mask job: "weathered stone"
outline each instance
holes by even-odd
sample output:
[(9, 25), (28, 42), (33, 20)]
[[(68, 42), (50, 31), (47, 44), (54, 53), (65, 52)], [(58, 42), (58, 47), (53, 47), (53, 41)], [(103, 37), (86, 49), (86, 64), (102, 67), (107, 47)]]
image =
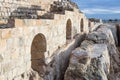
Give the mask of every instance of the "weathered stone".
[(4, 30), (2, 33), (2, 39), (7, 39), (11, 37), (11, 30), (7, 29), (9, 30)]
[(18, 27), (24, 27), (24, 25), (23, 20), (19, 19), (15, 19), (15, 26)]
[(4, 75), (0, 75), (0, 80), (5, 80), (5, 76)]
[[(77, 46), (80, 45), (75, 41), (74, 45), (69, 45), (70, 49), (68, 47), (68, 50), (64, 49), (60, 50), (60, 53), (56, 52), (55, 51), (60, 49), (66, 47), (66, 32), (68, 32), (69, 31), (71, 39), (72, 39), (74, 35), (80, 33), (80, 23), (79, 23), (81, 19), (82, 18), (84, 22), (84, 32), (82, 33), (88, 33), (88, 20), (84, 14), (79, 12), (79, 10), (75, 7), (76, 5), (72, 3), (65, 0), (62, 4), (63, 7), (59, 6), (57, 8), (64, 10), (64, 14), (55, 14), (50, 11), (51, 6), (55, 0), (5, 0), (0, 0), (0, 64), (0, 80), (11, 80), (31, 80), (29, 79), (36, 80), (62, 80), (66, 69), (68, 65), (69, 57), (70, 52)], [(33, 65), (31, 60), (36, 59), (40, 59), (39, 58), (43, 60), (38, 61), (39, 64), (44, 63), (46, 68), (45, 67), (45, 72), (43, 72), (44, 76), (41, 77), (43, 78), (35, 78), (35, 76), (40, 77), (40, 75), (38, 75), (38, 72), (31, 71), (31, 67), (35, 64), (35, 66), (37, 61), (33, 61)], [(32, 45), (35, 36), (39, 34), (43, 34), (37, 39), (36, 39), (37, 42), (33, 48)], [(71, 23), (71, 30), (67, 30), (66, 28), (68, 19)], [(43, 68), (40, 68), (41, 72), (44, 71)], [(39, 56), (34, 54), (39, 53)], [(42, 36), (46, 37), (44, 39), (40, 37), (44, 37)], [(54, 61), (55, 56), (55, 62), (51, 62)], [(25, 74), (26, 75), (21, 75), (21, 74)], [(43, 49), (43, 45), (45, 46)], [(2, 74), (4, 78), (1, 76)], [(37, 41), (39, 39), (41, 40)], [(46, 19), (41, 19), (44, 18)], [(81, 39), (80, 42), (82, 41)], [(33, 50), (36, 49), (35, 51)]]
[(3, 58), (1, 54), (0, 57), (0, 64), (3, 60)]
[[(64, 80), (118, 80), (120, 79), (119, 74), (120, 76), (120, 60), (119, 55), (120, 57), (120, 53), (117, 49), (115, 45), (114, 38), (113, 39), (113, 34), (109, 28), (106, 26), (104, 25), (100, 27), (93, 32), (88, 34), (87, 36), (87, 40), (85, 40), (81, 43), (80, 47), (75, 49), (71, 54), (70, 63), (69, 61), (69, 66), (66, 71)], [(87, 61), (88, 63), (85, 62)]]
[(69, 66), (66, 72), (65, 76), (65, 80), (85, 80), (83, 79), (88, 80), (86, 79), (91, 80), (95, 80), (95, 79), (99, 80), (99, 79), (103, 80), (107, 80), (107, 76), (104, 74), (108, 74), (109, 73), (110, 63), (109, 55), (108, 53), (107, 46), (103, 44), (96, 44), (94, 45), (90, 45), (92, 46), (91, 49), (92, 50), (85, 49), (87, 50), (80, 49), (82, 48), (77, 48), (76, 50), (72, 52), (70, 60)]
[(2, 71), (3, 74), (8, 73), (12, 70), (13, 65), (10, 63), (5, 63), (7, 64), (3, 64), (2, 67), (3, 73)]
[(6, 40), (0, 39), (0, 47), (1, 55), (4, 51), (5, 49), (6, 51)]

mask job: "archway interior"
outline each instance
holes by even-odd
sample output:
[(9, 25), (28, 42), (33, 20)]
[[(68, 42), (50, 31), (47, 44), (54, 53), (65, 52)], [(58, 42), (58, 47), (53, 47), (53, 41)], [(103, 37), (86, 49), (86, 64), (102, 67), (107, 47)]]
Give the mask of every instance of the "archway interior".
[(91, 22), (89, 20), (88, 26), (91, 27)]
[(67, 20), (66, 29), (66, 39), (71, 39), (72, 26), (71, 20), (69, 19)]
[(116, 30), (117, 34), (116, 32), (117, 36), (118, 46), (120, 46), (120, 26), (118, 25), (116, 25), (116, 28), (117, 32)]
[(82, 33), (84, 30), (84, 22), (82, 18), (80, 23), (81, 31)]
[(45, 65), (45, 59), (44, 54), (46, 51), (46, 40), (44, 35), (40, 33), (41, 34), (36, 35), (33, 40), (31, 48), (31, 65), (32, 69), (36, 71), (41, 74), (44, 72), (44, 69), (43, 69)]

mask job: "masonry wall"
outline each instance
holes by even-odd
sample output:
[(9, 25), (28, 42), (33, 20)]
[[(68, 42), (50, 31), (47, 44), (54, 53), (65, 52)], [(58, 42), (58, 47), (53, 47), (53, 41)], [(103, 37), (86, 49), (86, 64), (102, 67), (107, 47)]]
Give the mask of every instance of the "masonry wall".
[[(52, 59), (54, 56), (54, 52), (60, 47), (61, 47), (66, 44), (66, 28), (67, 20), (70, 19), (71, 21), (72, 30), (71, 33), (72, 39), (73, 37), (73, 36), (79, 33), (81, 34), (84, 33), (88, 33), (88, 21), (84, 14), (81, 13), (80, 14), (78, 9), (73, 10), (75, 11), (65, 11), (65, 14), (54, 14), (54, 19), (15, 19), (15, 27), (11, 28), (0, 29), (0, 80), (11, 80), (15, 78), (22, 76), (20, 75), (30, 70), (31, 68), (31, 49), (32, 43), (34, 38), (37, 34), (42, 33), (45, 37), (47, 45), (46, 49), (47, 49), (45, 53), (44, 54), (46, 63), (49, 63)], [(27, 6), (31, 5), (29, 3), (30, 0), (20, 1), (15, 0), (10, 2), (6, 0), (2, 0), (0, 3), (2, 8), (4, 8), (3, 5), (8, 4), (11, 6), (15, 6), (14, 7), (19, 4), (19, 6), (23, 5)], [(84, 32), (81, 33), (81, 31), (80, 22), (83, 17), (84, 23)], [(6, 11), (1, 11), (0, 13), (4, 13), (4, 14), (0, 16), (3, 17), (6, 13)], [(13, 7), (8, 7), (8, 6), (6, 7), (11, 8)], [(10, 12), (9, 10), (8, 12)]]
[[(7, 17), (11, 15), (11, 11), (12, 12), (16, 9), (21, 6), (22, 7), (30, 7), (31, 3), (30, 4), (30, 0), (0, 0), (0, 19), (7, 18), (9, 18)], [(35, 0), (35, 1), (36, 1), (37, 0)]]
[(40, 8), (46, 11), (48, 11), (50, 9), (50, 5), (54, 2), (52, 1), (58, 1), (56, 0), (49, 0), (47, 1), (43, 0), (45, 1), (41, 0), (0, 0), (0, 19), (4, 19), (2, 18), (7, 19), (8, 19), (11, 14), (11, 12), (12, 12), (18, 8), (21, 7), (25, 7), (30, 8), (32, 4), (33, 5), (36, 5), (42, 7)]

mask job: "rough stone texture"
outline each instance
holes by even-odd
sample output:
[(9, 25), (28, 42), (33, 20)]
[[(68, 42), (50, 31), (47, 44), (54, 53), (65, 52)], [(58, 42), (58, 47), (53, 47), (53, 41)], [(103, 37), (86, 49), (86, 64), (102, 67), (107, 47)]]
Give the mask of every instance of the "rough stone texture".
[(69, 65), (65, 74), (65, 80), (119, 80), (120, 78), (120, 57), (119, 59), (120, 53), (115, 45), (115, 43), (112, 32), (111, 31), (108, 27), (107, 25), (101, 25), (100, 27), (96, 29), (96, 31), (89, 33), (87, 37), (86, 36), (86, 40), (82, 42), (80, 47), (77, 48), (73, 51), (72, 51), (70, 60)]
[(30, 70), (25, 72), (22, 74), (18, 76), (14, 77), (14, 80), (45, 80), (41, 77), (40, 77), (38, 73), (31, 69)]
[(112, 33), (110, 29), (103, 26), (100, 26), (102, 27), (95, 32), (91, 32), (90, 35), (89, 33), (87, 39), (92, 41), (96, 43), (109, 43), (114, 44), (115, 43)]
[[(65, 14), (53, 14), (53, 17), (55, 18), (49, 19), (48, 17), (44, 19), (38, 18), (38, 16), (43, 15), (47, 12), (51, 12), (49, 10), (51, 5), (54, 1), (58, 1), (56, 0), (47, 0), (49, 1), (43, 0), (0, 0), (0, 9), (1, 7), (0, 14), (0, 80), (10, 80), (14, 79), (18, 80), (22, 80), (20, 76), (22, 75), (20, 74), (24, 74), (31, 70), (32, 63), (31, 60), (31, 49), (33, 40), (35, 36), (39, 34), (43, 34), (45, 38), (46, 42), (46, 50), (43, 55), (44, 55), (44, 61), (45, 65), (47, 65), (52, 61), (54, 56), (54, 52), (61, 47), (66, 44), (66, 30), (67, 22), (70, 18), (71, 22), (71, 38), (73, 38), (73, 36), (79, 33), (81, 34), (90, 32), (89, 31), (88, 28), (88, 20), (84, 14), (79, 12), (80, 11), (76, 8), (72, 8), (75, 10), (71, 11), (66, 11), (65, 9)], [(83, 19), (84, 24), (83, 29), (84, 27), (84, 32), (81, 33), (80, 20)], [(36, 15), (37, 13), (37, 17), (36, 19)], [(20, 17), (16, 17), (16, 15), (18, 16)], [(16, 14), (19, 13), (21, 14)], [(42, 12), (41, 10), (42, 8)]]
[(84, 40), (85, 36), (86, 35), (79, 35), (75, 38), (74, 42), (73, 40), (71, 44), (70, 44), (65, 48), (60, 48), (62, 49), (55, 51), (57, 52), (54, 52), (58, 54), (55, 54), (55, 56), (53, 60), (49, 65), (49, 66), (46, 67), (46, 73), (48, 74), (46, 74), (44, 79), (47, 80), (63, 80), (64, 79), (64, 75), (66, 70), (68, 66), (70, 54), (72, 50), (74, 50), (79, 44), (80, 46), (80, 43)]
[(93, 45), (92, 45), (87, 46), (91, 48), (89, 51), (88, 49), (86, 50), (79, 48), (78, 48), (72, 52), (70, 60), (70, 64), (69, 67), (66, 72), (65, 79), (66, 80), (107, 80), (107, 76), (105, 75), (109, 73), (110, 64), (110, 60), (107, 48), (108, 47), (104, 44), (95, 44)]

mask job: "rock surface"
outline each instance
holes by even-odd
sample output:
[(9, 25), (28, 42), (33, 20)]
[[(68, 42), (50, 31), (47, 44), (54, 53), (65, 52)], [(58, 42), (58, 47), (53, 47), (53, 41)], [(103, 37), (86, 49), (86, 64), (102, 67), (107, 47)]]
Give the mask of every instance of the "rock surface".
[(80, 47), (79, 47), (72, 51), (69, 63), (69, 66), (66, 71), (64, 78), (64, 80), (120, 80), (120, 55), (118, 50), (116, 46), (115, 45), (115, 41), (111, 30), (105, 25), (101, 26), (97, 29), (97, 30), (90, 33), (88, 35), (85, 40), (81, 43)]
[(19, 76), (14, 77), (14, 79), (12, 80), (45, 80), (43, 78), (39, 76), (38, 72), (35, 71), (31, 69), (30, 70), (24, 73)]

